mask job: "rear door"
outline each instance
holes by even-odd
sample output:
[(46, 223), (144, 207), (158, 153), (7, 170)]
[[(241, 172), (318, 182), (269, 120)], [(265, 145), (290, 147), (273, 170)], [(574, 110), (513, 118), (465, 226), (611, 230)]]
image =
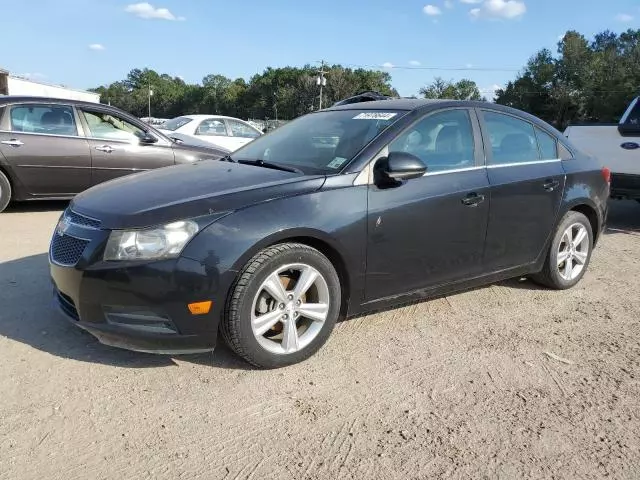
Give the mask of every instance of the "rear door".
[(81, 106), (78, 112), (88, 137), (92, 160), (92, 178), (91, 183), (95, 185), (122, 176), (175, 164), (174, 153), (170, 142), (162, 138), (156, 137), (156, 143), (148, 144), (141, 141), (148, 129), (142, 122), (138, 123), (126, 118), (110, 109)]
[(80, 133), (74, 108), (69, 104), (51, 104), (44, 102), (36, 103), (13, 104), (6, 107), (0, 126), (0, 151), (28, 195), (50, 197), (70, 197), (91, 186), (91, 160), (88, 142)]
[(565, 174), (557, 150), (557, 142), (551, 134), (518, 117), (491, 110), (480, 110), (480, 115), (486, 155), (488, 176), (491, 187), (491, 205), (485, 253), (485, 266), (488, 271), (496, 271), (533, 263), (541, 253), (555, 223), (561, 202), (565, 183)]

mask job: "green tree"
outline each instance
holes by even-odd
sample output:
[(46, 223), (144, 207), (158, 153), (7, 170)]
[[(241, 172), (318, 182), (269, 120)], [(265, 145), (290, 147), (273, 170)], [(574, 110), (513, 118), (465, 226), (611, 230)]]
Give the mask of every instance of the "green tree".
[(483, 100), (476, 83), (468, 79), (463, 79), (455, 83), (452, 81), (447, 81), (437, 76), (431, 84), (420, 89), (419, 94), (428, 99), (442, 99), (465, 100)]

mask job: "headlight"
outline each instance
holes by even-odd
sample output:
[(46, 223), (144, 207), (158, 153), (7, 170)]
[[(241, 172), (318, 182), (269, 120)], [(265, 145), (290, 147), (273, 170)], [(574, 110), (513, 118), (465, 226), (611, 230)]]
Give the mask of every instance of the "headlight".
[(138, 230), (116, 230), (111, 233), (104, 254), (104, 261), (131, 260), (147, 260), (177, 257), (186, 245), (199, 230), (198, 224), (192, 221), (180, 221), (158, 227)]

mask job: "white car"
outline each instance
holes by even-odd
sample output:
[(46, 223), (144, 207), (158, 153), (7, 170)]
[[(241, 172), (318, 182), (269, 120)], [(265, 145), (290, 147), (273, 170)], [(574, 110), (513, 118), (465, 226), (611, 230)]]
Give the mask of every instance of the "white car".
[(185, 115), (167, 121), (158, 129), (168, 136), (189, 143), (200, 143), (205, 142), (226, 149), (232, 152), (240, 148), (260, 136), (262, 132), (247, 122), (236, 118), (210, 115)]

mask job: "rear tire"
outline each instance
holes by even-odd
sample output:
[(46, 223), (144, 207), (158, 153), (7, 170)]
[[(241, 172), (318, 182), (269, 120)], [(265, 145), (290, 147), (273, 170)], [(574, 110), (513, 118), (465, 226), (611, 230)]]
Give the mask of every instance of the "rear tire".
[(8, 205), (11, 200), (12, 194), (12, 190), (11, 185), (8, 179), (2, 171), (0, 171), (0, 212), (4, 211)]
[(327, 340), (334, 327), (340, 312), (341, 300), (341, 287), (339, 278), (333, 265), (322, 253), (304, 244), (286, 243), (267, 247), (249, 260), (233, 285), (226, 305), (224, 318), (221, 323), (221, 333), (226, 342), (234, 352), (255, 366), (262, 368), (277, 368), (301, 362), (316, 353)]
[(544, 266), (541, 272), (532, 276), (531, 279), (540, 284), (553, 289), (562, 290), (571, 288), (579, 282), (586, 272), (589, 265), (593, 247), (593, 236), (592, 227), (586, 216), (576, 211), (569, 211), (558, 225), (550, 246)]

